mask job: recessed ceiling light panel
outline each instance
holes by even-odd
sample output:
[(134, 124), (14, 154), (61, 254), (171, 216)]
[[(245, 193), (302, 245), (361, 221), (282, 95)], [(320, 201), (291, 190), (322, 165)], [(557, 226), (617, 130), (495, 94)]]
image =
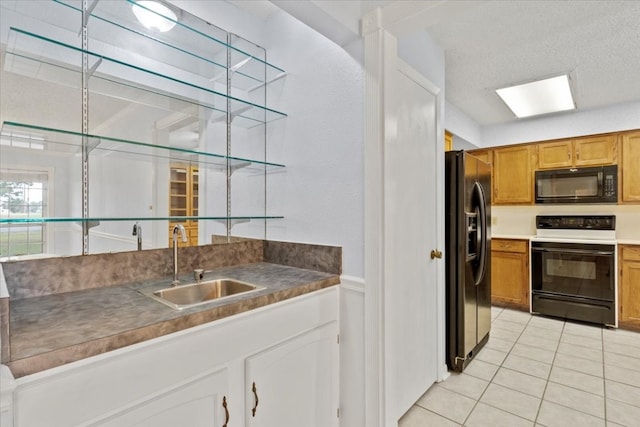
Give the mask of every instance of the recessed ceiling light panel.
[(176, 25), (177, 17), (175, 13), (168, 7), (156, 1), (150, 0), (140, 0), (132, 4), (132, 9), (135, 16), (142, 25), (149, 29), (161, 32), (166, 32), (172, 29)]
[(570, 88), (568, 74), (524, 84), (503, 88), (495, 91), (519, 119), (521, 118), (550, 113), (575, 109), (575, 105)]

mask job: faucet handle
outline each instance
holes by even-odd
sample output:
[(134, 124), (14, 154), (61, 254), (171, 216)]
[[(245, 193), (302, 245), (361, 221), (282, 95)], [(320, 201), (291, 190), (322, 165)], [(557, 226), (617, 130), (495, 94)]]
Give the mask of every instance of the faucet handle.
[(202, 269), (194, 269), (193, 271), (194, 275), (194, 280), (197, 282), (195, 283), (200, 283), (204, 276), (204, 270)]

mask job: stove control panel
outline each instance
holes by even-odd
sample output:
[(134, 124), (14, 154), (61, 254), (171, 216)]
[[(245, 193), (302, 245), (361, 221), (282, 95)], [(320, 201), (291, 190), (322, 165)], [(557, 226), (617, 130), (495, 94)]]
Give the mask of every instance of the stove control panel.
[(615, 215), (564, 215), (554, 216), (540, 215), (536, 217), (536, 229), (562, 229), (585, 230), (615, 230)]

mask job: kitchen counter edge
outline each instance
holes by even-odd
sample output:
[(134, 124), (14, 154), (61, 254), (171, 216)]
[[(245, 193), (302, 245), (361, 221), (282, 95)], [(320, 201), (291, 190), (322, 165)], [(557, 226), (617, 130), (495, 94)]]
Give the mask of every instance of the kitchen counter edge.
[(203, 306), (198, 311), (188, 310), (180, 312), (178, 316), (95, 339), (69, 346), (13, 360), (6, 363), (16, 379), (121, 348), (146, 341), (214, 321), (286, 300), (340, 284), (340, 275), (324, 273), (325, 277), (310, 281), (306, 281), (285, 287), (275, 287), (275, 290), (265, 293), (261, 293), (253, 297), (239, 299), (235, 298), (229, 299), (227, 303), (216, 305), (212, 307)]

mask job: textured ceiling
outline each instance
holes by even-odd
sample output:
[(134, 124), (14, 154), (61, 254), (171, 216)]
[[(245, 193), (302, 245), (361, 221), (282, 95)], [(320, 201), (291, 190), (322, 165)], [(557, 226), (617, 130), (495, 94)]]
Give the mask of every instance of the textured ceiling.
[(572, 75), (575, 100), (579, 110), (598, 108), (619, 103), (640, 100), (640, 1), (492, 1), (483, 3), (467, 12), (460, 13), (428, 28), (429, 33), (445, 51), (446, 65), (446, 99), (481, 125), (490, 125), (515, 120), (513, 115), (494, 92), (496, 88), (568, 72)]
[[(640, 0), (587, 0), (579, 1), (557, 0), (466, 1), (456, 0), (403, 0), (387, 1), (358, 0), (342, 1), (320, 0), (270, 0), (276, 5), (321, 32), (342, 31), (334, 26), (322, 25), (323, 15), (327, 15), (353, 32), (362, 14), (379, 6), (396, 20), (395, 33), (426, 30), (446, 52), (446, 98), (480, 125), (490, 125), (517, 120), (493, 91), (497, 88), (569, 72), (578, 110), (599, 108), (640, 99)], [(229, 0), (250, 11), (266, 0)], [(272, 7), (253, 11), (264, 19), (272, 12)], [(340, 44), (340, 34), (324, 34)], [(310, 17), (304, 10), (313, 11)]]

